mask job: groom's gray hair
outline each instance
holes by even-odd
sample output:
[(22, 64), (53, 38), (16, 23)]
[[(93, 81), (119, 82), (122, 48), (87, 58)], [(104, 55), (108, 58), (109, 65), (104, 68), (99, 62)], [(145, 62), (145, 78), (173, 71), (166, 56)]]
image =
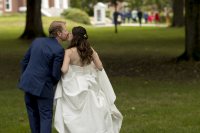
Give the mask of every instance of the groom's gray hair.
[(62, 21), (54, 21), (50, 24), (49, 31), (49, 37), (57, 37), (57, 32), (62, 32), (63, 28), (62, 25), (64, 24), (65, 26), (66, 22)]

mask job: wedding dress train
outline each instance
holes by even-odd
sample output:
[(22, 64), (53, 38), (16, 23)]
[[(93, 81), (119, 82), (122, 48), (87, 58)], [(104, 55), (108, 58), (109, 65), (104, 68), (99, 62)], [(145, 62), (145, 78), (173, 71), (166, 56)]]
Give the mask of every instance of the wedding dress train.
[(55, 96), (55, 112), (54, 125), (56, 129), (59, 133), (119, 133), (121, 126), (123, 117), (116, 107), (114, 103), (116, 98), (115, 94), (108, 78), (104, 70), (99, 71), (95, 68), (94, 64), (90, 63), (92, 64), (82, 67), (75, 65), (69, 65), (69, 69), (67, 74), (63, 75), (57, 86)]

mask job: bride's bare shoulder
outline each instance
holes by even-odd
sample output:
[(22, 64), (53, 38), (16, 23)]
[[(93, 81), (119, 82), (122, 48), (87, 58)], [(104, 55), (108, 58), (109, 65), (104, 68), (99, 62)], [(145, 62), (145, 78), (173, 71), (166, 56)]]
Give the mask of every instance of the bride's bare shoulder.
[(69, 48), (64, 51), (67, 51), (72, 53), (77, 51), (77, 48), (75, 47), (71, 47), (73, 48)]
[(66, 55), (70, 56), (73, 52), (71, 47), (70, 49), (66, 49), (65, 51), (65, 55)]

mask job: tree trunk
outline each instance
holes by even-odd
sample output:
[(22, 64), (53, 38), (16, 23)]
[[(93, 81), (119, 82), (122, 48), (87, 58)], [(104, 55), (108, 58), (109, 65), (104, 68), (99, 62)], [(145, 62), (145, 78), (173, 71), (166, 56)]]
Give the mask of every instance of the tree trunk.
[(119, 16), (117, 9), (117, 0), (111, 0), (112, 5), (114, 5), (114, 12), (113, 17), (115, 29), (115, 33), (118, 33), (118, 27), (117, 29), (118, 21), (118, 14)]
[(179, 59), (190, 60), (194, 60), (199, 61), (200, 59), (200, 1), (198, 0), (186, 0), (186, 14), (185, 21), (186, 19), (185, 38), (185, 51), (179, 58)]
[(37, 37), (41, 37), (46, 35), (45, 34), (43, 30), (41, 15), (41, 0), (27, 0), (27, 7), (26, 20), (26, 24), (24, 32), (20, 37), (20, 39), (33, 39)]
[(184, 26), (184, 15), (183, 10), (184, 12), (184, 0), (173, 0), (173, 18), (172, 27), (180, 27)]

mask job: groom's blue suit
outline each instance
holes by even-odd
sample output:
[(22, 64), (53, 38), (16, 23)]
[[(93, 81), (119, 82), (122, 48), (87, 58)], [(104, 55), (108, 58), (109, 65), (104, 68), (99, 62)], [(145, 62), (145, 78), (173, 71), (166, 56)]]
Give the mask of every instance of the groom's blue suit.
[(62, 47), (55, 38), (36, 38), (32, 43), (29, 49), (25, 55), (24, 58), (21, 63), (22, 67), (22, 74), (20, 78), (19, 87), (21, 89), (25, 92), (25, 101), (29, 118), (32, 133), (51, 133), (52, 115), (53, 111), (53, 107), (54, 87), (60, 78), (61, 74), (61, 67), (63, 60), (64, 54), (64, 50)]

